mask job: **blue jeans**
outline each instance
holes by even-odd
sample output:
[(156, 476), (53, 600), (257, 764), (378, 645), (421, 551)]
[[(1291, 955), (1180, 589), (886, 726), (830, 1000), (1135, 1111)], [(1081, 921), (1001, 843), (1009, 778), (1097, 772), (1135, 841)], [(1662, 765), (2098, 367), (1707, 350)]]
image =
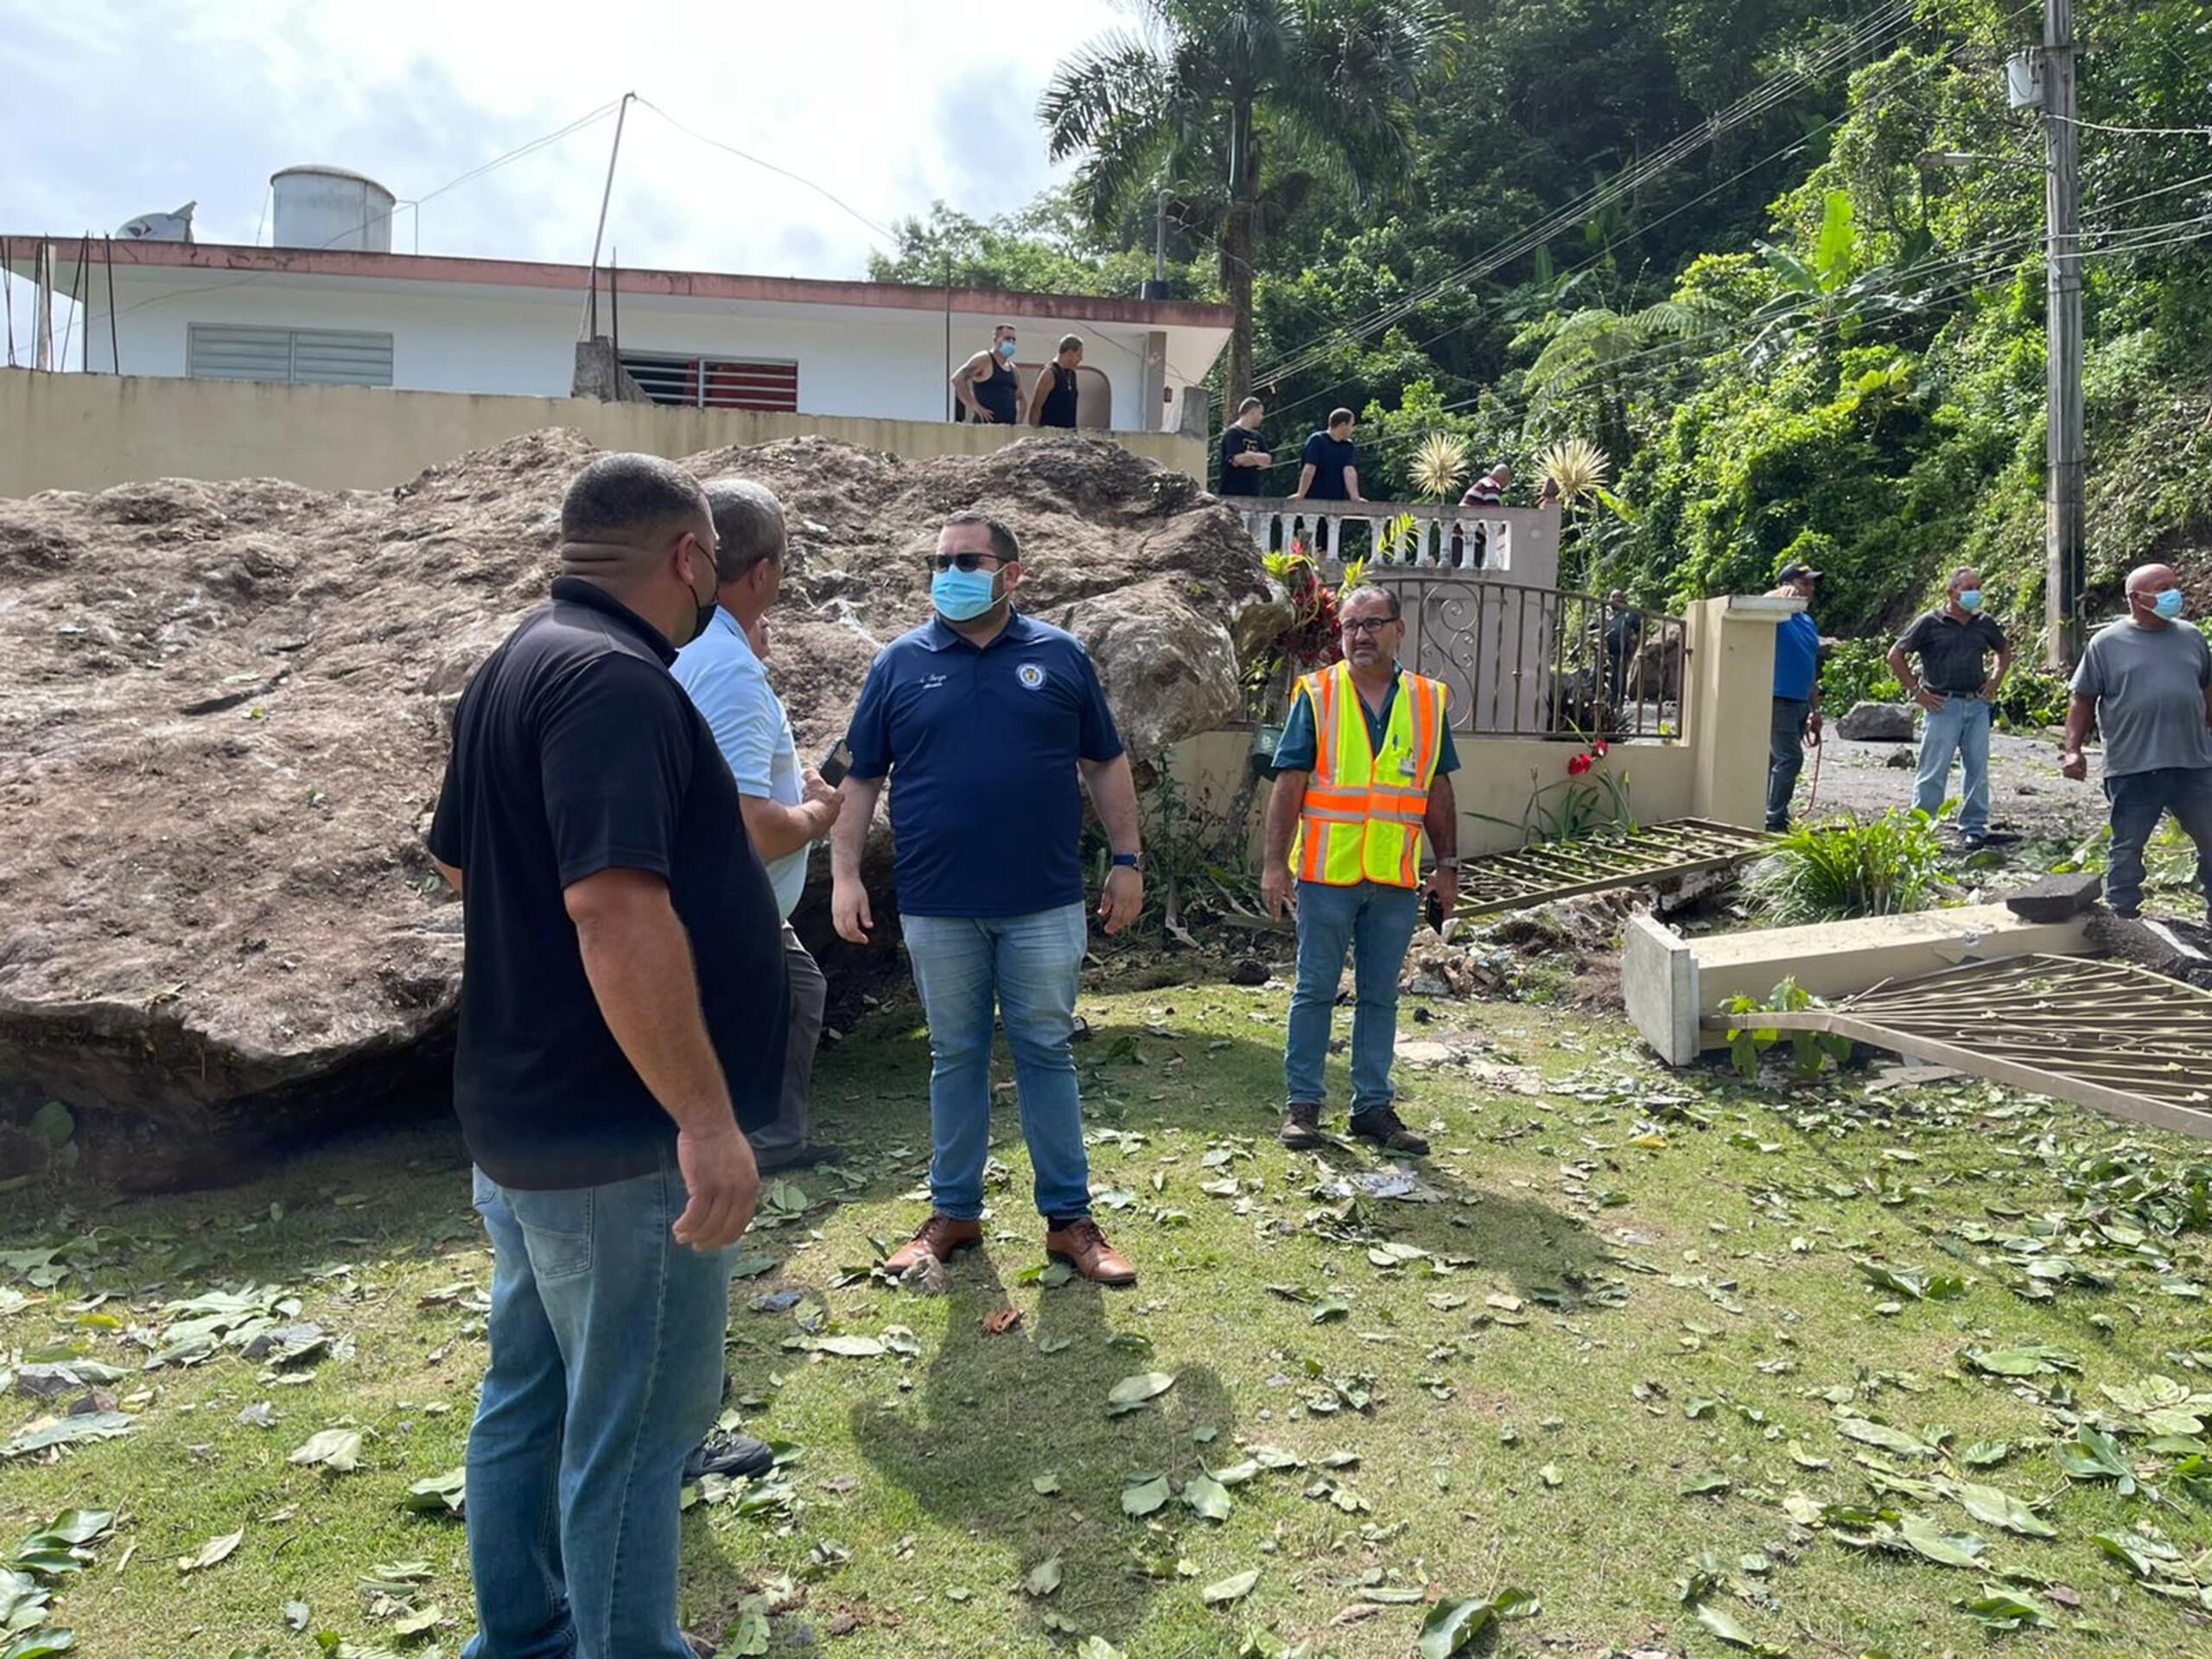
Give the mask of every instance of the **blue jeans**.
[(1290, 1005), (1285, 1058), (1286, 1095), (1290, 1103), (1324, 1103), (1324, 1070), (1336, 996), (1348, 946), (1353, 956), (1356, 999), (1351, 1052), (1353, 1116), (1389, 1106), (1395, 1096), (1389, 1077), (1395, 1052), (1399, 977), (1420, 915), (1421, 890), (1368, 882), (1344, 887), (1300, 880), (1297, 898), (1297, 981)]
[(1789, 828), (1791, 798), (1803, 763), (1803, 741), (1808, 727), (1810, 700), (1778, 697), (1773, 698), (1770, 739), (1770, 772), (1765, 810), (1765, 829), (1777, 832)]
[(1912, 806), (1935, 819), (1945, 801), (1952, 757), (1956, 752), (1961, 769), (1962, 799), (1960, 829), (1967, 836), (1982, 836), (1988, 828), (1989, 802), (1988, 764), (1992, 706), (1976, 695), (1947, 694), (1942, 709), (1926, 713)]
[(688, 1200), (671, 1148), (657, 1173), (594, 1187), (533, 1192), (500, 1187), (478, 1169), (473, 1195), (495, 1252), (488, 1334), (491, 1357), (467, 1452), (467, 1532), (480, 1629), (461, 1651), (469, 1659), (690, 1659), (677, 1622), (679, 1495), (683, 1460), (712, 1425), (721, 1400), (733, 1249), (702, 1255), (675, 1242), (670, 1230)]
[(954, 1219), (977, 1220), (982, 1214), (991, 1108), (989, 1074), (995, 1007), (1001, 1013), (1015, 1071), (1022, 1129), (1033, 1164), (1036, 1207), (1047, 1218), (1071, 1219), (1090, 1214), (1088, 1166), (1071, 1043), (1079, 973), (1089, 940), (1084, 906), (1080, 903), (1024, 915), (988, 918), (903, 917), (904, 936), (927, 1021), (931, 1054), (931, 1105), (933, 1145), (931, 1181), (934, 1210)]
[(2143, 852), (2163, 813), (2170, 810), (2198, 849), (2197, 889), (2206, 891), (2207, 862), (2212, 859), (2212, 768), (2173, 767), (2106, 777), (2103, 783), (2110, 806), (2111, 840), (2106, 897), (2113, 909), (2127, 912), (2139, 909), (2145, 870)]

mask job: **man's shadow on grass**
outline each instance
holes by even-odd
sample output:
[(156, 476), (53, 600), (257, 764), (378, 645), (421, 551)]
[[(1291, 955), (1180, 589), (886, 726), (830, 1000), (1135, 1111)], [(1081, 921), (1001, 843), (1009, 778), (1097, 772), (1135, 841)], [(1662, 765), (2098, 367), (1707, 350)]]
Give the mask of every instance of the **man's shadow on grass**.
[[(1003, 1558), (1008, 1582), (965, 1580), (976, 1597), (1013, 1595), (1029, 1630), (1100, 1636), (1125, 1649), (1135, 1638), (1156, 1587), (1173, 1583), (1185, 1535), (1209, 1526), (1174, 1496), (1147, 1516), (1132, 1520), (1122, 1502), (1136, 1475), (1164, 1475), (1178, 1492), (1192, 1477), (1240, 1462), (1234, 1404), (1217, 1373), (1125, 1337), (1118, 1346), (1107, 1304), (1136, 1293), (1108, 1291), (1080, 1279), (1040, 1290), (1034, 1319), (1000, 1335), (985, 1332), (985, 1316), (1010, 1304), (987, 1246), (953, 1262), (946, 1337), (915, 1394), (854, 1408), (853, 1442), (880, 1475), (912, 1493), (931, 1516), (1000, 1549), (979, 1572), (997, 1574)], [(1109, 1415), (1108, 1395), (1118, 1379), (1147, 1370), (1174, 1374), (1172, 1388), (1122, 1415)], [(1025, 1575), (1056, 1560), (1059, 1587), (1040, 1596), (1020, 1589)]]

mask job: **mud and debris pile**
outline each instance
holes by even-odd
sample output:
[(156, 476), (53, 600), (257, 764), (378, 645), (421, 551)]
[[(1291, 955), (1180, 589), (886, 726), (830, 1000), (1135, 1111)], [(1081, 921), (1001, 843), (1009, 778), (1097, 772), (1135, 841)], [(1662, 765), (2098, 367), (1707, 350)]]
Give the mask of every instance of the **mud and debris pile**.
[[(421, 850), (455, 700), (479, 662), (546, 591), (566, 482), (597, 451), (573, 432), (550, 429), (458, 459), (395, 491), (325, 493), (277, 481), (157, 481), (0, 502), (0, 791), (10, 832), (0, 855), (0, 1121), (60, 1099), (78, 1114), (126, 1114), (184, 1134), (377, 1097), (393, 1071), (451, 1028), (460, 966), (459, 913)], [(1271, 591), (1253, 544), (1233, 514), (1186, 479), (1103, 442), (1038, 439), (982, 456), (915, 461), (811, 439), (697, 455), (684, 463), (702, 478), (738, 473), (766, 482), (788, 504), (796, 540), (785, 598), (773, 616), (772, 666), (805, 751), (818, 754), (838, 734), (878, 646), (927, 615), (925, 554), (944, 517), (975, 506), (1007, 518), (1025, 544), (1026, 609), (1076, 632), (1091, 647), (1131, 750), (1141, 760), (1234, 717), (1239, 706), (1237, 630), (1266, 632)]]

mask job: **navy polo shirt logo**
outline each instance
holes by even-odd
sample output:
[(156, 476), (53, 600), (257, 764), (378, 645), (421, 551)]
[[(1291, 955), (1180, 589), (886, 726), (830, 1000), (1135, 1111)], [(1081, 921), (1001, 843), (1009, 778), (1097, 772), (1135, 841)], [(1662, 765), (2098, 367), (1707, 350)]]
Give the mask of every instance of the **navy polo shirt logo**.
[(1020, 664), (1016, 671), (1018, 681), (1026, 688), (1033, 690), (1039, 689), (1045, 684), (1046, 672), (1040, 664), (1033, 662)]

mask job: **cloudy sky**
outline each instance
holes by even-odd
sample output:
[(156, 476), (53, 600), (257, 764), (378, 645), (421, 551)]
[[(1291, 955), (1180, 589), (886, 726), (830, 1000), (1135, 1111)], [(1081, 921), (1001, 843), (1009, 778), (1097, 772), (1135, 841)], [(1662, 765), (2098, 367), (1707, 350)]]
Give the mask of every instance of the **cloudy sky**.
[[(196, 240), (265, 244), (268, 175), (288, 164), (331, 162), (370, 175), (404, 199), (425, 198), (467, 172), (635, 92), (687, 128), (812, 181), (880, 226), (937, 200), (981, 216), (1019, 207), (1053, 178), (1033, 111), (1038, 93), (1064, 53), (1127, 19), (1114, 0), (629, 0), (587, 7), (563, 0), (135, 0), (0, 1), (0, 233), (112, 232), (131, 217), (197, 200)], [(631, 106), (607, 230), (626, 265), (856, 277), (881, 237), (815, 192), (682, 132), (652, 109)], [(397, 214), (394, 249), (434, 252), (586, 262), (614, 124), (612, 107), (586, 128)]]

